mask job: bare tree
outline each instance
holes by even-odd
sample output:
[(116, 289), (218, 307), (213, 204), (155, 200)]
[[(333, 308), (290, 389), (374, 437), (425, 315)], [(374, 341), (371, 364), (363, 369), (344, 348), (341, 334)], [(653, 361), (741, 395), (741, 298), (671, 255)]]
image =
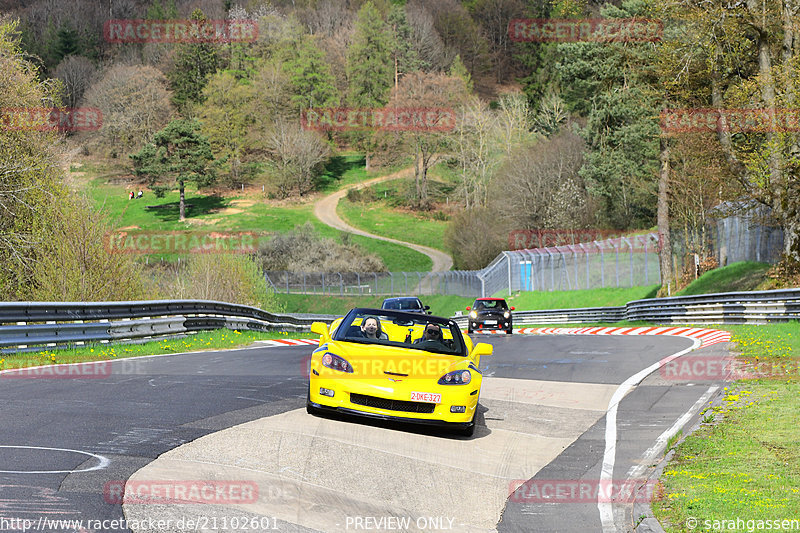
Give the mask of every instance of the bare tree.
[(166, 79), (163, 74), (153, 67), (120, 65), (113, 67), (106, 72), (102, 79), (87, 91), (85, 100), (88, 105), (99, 108), (103, 115), (103, 126), (100, 132), (101, 139), (115, 150), (130, 150), (150, 140), (152, 136), (168, 122), (172, 111)]
[(291, 96), (287, 76), (278, 64), (272, 63), (263, 63), (253, 76), (251, 82), (255, 96), (253, 103), (253, 108), (249, 110), (257, 129), (265, 130), (275, 120), (279, 118), (289, 119), (295, 116), (288, 105)]
[(64, 83), (64, 97), (62, 103), (69, 107), (77, 107), (85, 92), (94, 80), (96, 73), (96, 69), (90, 60), (82, 56), (76, 56), (72, 55), (63, 59), (56, 68), (53, 75)]
[(476, 97), (472, 97), (469, 101), (461, 110), (457, 123), (454, 138), (454, 152), (460, 168), (461, 190), (464, 196), (464, 202), (467, 210), (486, 205), (488, 186), (493, 170), (500, 160), (496, 153), (497, 135), (499, 128), (496, 114), (489, 110), (488, 105)]
[[(438, 115), (444, 122), (447, 118), (446, 112), (451, 113), (450, 120), (455, 120), (455, 110), (467, 97), (467, 90), (463, 79), (440, 74), (429, 74), (422, 72), (412, 72), (403, 77), (397, 89), (393, 91), (389, 107), (400, 108), (415, 108), (445, 110)], [(446, 131), (438, 124), (431, 128), (426, 124), (403, 132), (401, 136), (405, 138), (407, 146), (413, 151), (415, 162), (415, 202), (418, 208), (428, 208), (427, 179), (428, 170), (444, 157), (446, 151), (450, 149), (452, 141), (452, 131)]]
[(517, 229), (568, 228), (580, 228), (591, 221), (588, 197), (584, 184), (578, 173), (583, 161), (583, 141), (571, 131), (565, 130), (553, 137), (522, 148), (512, 155), (498, 171), (492, 182), (491, 190), (503, 192), (492, 197), (489, 203), (510, 214)]
[(413, 44), (416, 51), (423, 64), (423, 71), (443, 71), (449, 66), (455, 56), (455, 52), (446, 50), (443, 42), (435, 26), (433, 17), (423, 2), (416, 0), (407, 3), (407, 13), (408, 21), (414, 35)]
[(266, 137), (266, 150), (270, 155), (276, 169), (279, 192), (284, 197), (288, 196), (293, 192), (303, 195), (313, 190), (316, 178), (321, 165), (330, 156), (330, 150), (327, 144), (322, 141), (316, 133), (301, 129), (297, 124), (279, 120)]
[(501, 83), (507, 81), (513, 73), (513, 58), (508, 30), (509, 21), (516, 18), (522, 18), (525, 13), (525, 4), (520, 0), (478, 0), (474, 5), (472, 12), (473, 17), (483, 28), (488, 41), (496, 81)]
[(319, 35), (327, 37), (331, 37), (342, 31), (352, 27), (354, 20), (355, 14), (348, 6), (346, 0), (322, 0), (317, 2), (315, 8), (306, 8), (299, 12), (299, 19), (305, 24), (312, 35)]

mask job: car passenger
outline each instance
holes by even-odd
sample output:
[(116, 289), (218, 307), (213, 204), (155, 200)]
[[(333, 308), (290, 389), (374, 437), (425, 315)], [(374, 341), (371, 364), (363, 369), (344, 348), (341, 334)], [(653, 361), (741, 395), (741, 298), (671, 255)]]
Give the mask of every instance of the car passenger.
[(378, 317), (368, 317), (364, 319), (361, 328), (361, 330), (365, 338), (388, 340), (389, 339), (388, 334), (382, 331)]

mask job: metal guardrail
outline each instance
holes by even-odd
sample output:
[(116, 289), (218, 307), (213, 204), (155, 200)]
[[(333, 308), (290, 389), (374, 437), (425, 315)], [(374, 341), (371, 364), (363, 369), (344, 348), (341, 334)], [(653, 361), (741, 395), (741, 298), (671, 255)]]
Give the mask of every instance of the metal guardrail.
[[(9, 352), (92, 343), (129, 342), (185, 335), (193, 332), (223, 328), (239, 330), (308, 329), (313, 321), (332, 321), (338, 315), (276, 315), (254, 307), (204, 300), (166, 300), (162, 301), (108, 302), (0, 302), (0, 352)], [(673, 324), (759, 324), (800, 320), (800, 288), (766, 291), (736, 292), (691, 296), (646, 299), (633, 301), (623, 306), (549, 310), (517, 311), (513, 313), (514, 325), (616, 322), (625, 320)], [(462, 328), (467, 326), (468, 316), (452, 317)]]
[(0, 351), (4, 353), (93, 343), (132, 342), (180, 336), (199, 331), (225, 328), (233, 330), (252, 330), (263, 331), (275, 329), (308, 330), (312, 322), (319, 320), (328, 321), (337, 317), (330, 315), (307, 315), (301, 316), (273, 314), (254, 307), (220, 302), (200, 300), (165, 300), (159, 301), (101, 302), (0, 302)]
[[(568, 309), (540, 310), (528, 311), (512, 311), (513, 321), (514, 326), (537, 324), (559, 324), (582, 323), (613, 322), (625, 321), (625, 306), (618, 307), (603, 307)], [(468, 316), (462, 316), (454, 317), (454, 321), (461, 327), (467, 328)]]
[(763, 324), (769, 322), (787, 322), (800, 319), (800, 289), (781, 289), (765, 291), (735, 292), (690, 296), (647, 299), (630, 302), (626, 305), (626, 320), (635, 321), (647, 321), (678, 324)]
[[(565, 324), (632, 321), (643, 321), (664, 324), (762, 324), (770, 322), (787, 322), (800, 319), (800, 289), (783, 289), (777, 290), (721, 293), (691, 296), (656, 298), (631, 301), (624, 306), (526, 311), (512, 312), (514, 325), (537, 324)], [(461, 316), (453, 318), (460, 326), (467, 327), (467, 316)]]

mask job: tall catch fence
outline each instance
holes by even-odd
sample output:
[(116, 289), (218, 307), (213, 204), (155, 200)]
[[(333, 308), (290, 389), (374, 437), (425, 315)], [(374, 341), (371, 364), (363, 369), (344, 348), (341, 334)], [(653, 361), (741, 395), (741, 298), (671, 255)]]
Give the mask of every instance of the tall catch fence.
[(507, 251), (500, 254), (484, 269), (472, 271), (351, 273), (337, 272), (329, 273), (307, 272), (269, 271), (264, 274), (268, 284), (275, 292), (285, 294), (314, 294), (334, 296), (367, 295), (391, 296), (412, 294), (417, 295), (456, 295), (468, 297), (489, 296), (517, 291), (544, 291), (643, 286), (660, 283), (657, 233), (629, 236), (568, 245)]

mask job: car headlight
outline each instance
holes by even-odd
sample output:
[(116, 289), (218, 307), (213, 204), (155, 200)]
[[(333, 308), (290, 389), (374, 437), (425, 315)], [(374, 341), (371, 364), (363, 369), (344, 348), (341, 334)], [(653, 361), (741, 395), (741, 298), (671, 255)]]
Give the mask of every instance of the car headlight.
[(509, 311), (505, 311), (507, 312), (504, 312), (504, 316), (506, 319), (510, 318), (511, 314)]
[(438, 383), (442, 385), (461, 385), (470, 383), (471, 379), (471, 374), (469, 370), (458, 370), (456, 371), (452, 371), (446, 374), (439, 379)]
[(349, 373), (353, 373), (353, 367), (346, 360), (339, 356), (328, 352), (323, 355), (322, 360), (323, 366), (339, 371)]
[(469, 317), (473, 319), (477, 319), (477, 312), (473, 310), (474, 311), (470, 311), (469, 316)]

